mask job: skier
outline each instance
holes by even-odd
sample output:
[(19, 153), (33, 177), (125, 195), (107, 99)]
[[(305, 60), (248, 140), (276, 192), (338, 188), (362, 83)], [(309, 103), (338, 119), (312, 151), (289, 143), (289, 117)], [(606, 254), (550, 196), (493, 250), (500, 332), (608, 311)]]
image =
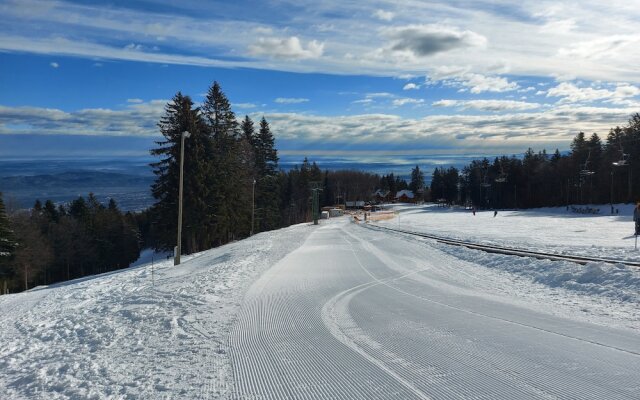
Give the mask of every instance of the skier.
[(634, 210), (633, 219), (635, 223), (635, 236), (640, 235), (640, 201), (638, 201), (635, 209)]
[(476, 214), (476, 209), (477, 208), (473, 207), (472, 212), (473, 212), (473, 216), (477, 215)]
[(494, 218), (497, 216), (498, 212), (497, 210), (494, 210), (494, 216), (493, 214)]

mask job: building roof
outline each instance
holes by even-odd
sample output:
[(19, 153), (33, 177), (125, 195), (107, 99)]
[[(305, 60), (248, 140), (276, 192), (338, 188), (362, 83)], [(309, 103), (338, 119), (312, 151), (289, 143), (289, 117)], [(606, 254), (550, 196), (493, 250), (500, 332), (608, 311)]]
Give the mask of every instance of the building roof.
[(401, 198), (402, 196), (406, 196), (407, 198), (412, 199), (414, 198), (414, 194), (413, 191), (409, 190), (402, 190), (396, 193), (396, 198)]
[(379, 189), (374, 192), (374, 196), (386, 197), (389, 193), (389, 191), (381, 190), (383, 189)]

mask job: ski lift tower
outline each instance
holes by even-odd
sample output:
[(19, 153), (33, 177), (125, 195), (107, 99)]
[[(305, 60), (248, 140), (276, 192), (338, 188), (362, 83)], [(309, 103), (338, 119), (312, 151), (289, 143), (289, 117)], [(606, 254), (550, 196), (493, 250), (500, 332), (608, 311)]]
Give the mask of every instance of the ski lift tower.
[(595, 171), (591, 170), (589, 167), (590, 161), (591, 151), (589, 151), (587, 159), (586, 159), (584, 164), (582, 164), (581, 169), (579, 173), (580, 177), (580, 196), (582, 201), (582, 183), (584, 183), (588, 178), (590, 183), (591, 183), (590, 177), (591, 178), (595, 173)]
[(322, 191), (322, 182), (310, 182), (310, 186), (312, 194), (312, 214), (314, 225), (318, 225), (319, 211), (319, 192)]
[[(628, 167), (628, 200), (632, 199), (631, 198), (632, 182), (631, 174), (630, 155), (627, 153), (625, 153), (621, 143), (620, 144), (620, 159), (617, 161), (612, 163), (613, 167)], [(612, 169), (611, 197), (613, 199), (613, 175), (614, 173)], [(611, 199), (611, 203), (614, 201)]]
[(483, 169), (482, 176), (482, 181), (480, 185), (481, 197), (481, 201), (482, 199), (482, 187), (486, 188), (485, 193), (485, 206), (488, 206), (489, 200), (489, 188), (491, 187), (491, 183), (488, 182), (488, 167)]
[(499, 184), (499, 189), (498, 194), (499, 200), (498, 198), (499, 201), (503, 190), (502, 185), (502, 184), (507, 182), (507, 175), (504, 171), (504, 167), (501, 161), (500, 166), (501, 173), (494, 179), (495, 182)]

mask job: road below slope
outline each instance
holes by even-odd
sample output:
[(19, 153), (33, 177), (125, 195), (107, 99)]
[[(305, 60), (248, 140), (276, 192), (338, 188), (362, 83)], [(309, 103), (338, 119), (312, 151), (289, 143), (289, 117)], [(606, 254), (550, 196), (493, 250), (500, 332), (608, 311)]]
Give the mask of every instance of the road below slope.
[(234, 380), (234, 398), (241, 399), (524, 399), (631, 399), (640, 397), (640, 334), (629, 330), (615, 329), (561, 317), (525, 306), (516, 298), (493, 292), (488, 278), (462, 267), (461, 261), (429, 245), (374, 231), (337, 219), (317, 228), (300, 248), (291, 253), (260, 277), (249, 290), (229, 338), (229, 344)]

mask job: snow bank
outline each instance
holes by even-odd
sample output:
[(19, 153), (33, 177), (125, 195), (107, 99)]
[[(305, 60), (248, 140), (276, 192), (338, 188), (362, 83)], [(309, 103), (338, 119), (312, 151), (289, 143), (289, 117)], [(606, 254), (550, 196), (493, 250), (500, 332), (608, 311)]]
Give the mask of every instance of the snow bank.
[(246, 288), (263, 271), (303, 243), (311, 229), (307, 224), (261, 234), (248, 239), (190, 256), (177, 268), (167, 261), (88, 278), (24, 293), (0, 297), (0, 383), (3, 399), (18, 399), (40, 397), (49, 399), (174, 398), (194, 399), (203, 398), (225, 398), (231, 393), (231, 372), (227, 352), (226, 337), (237, 313)]

